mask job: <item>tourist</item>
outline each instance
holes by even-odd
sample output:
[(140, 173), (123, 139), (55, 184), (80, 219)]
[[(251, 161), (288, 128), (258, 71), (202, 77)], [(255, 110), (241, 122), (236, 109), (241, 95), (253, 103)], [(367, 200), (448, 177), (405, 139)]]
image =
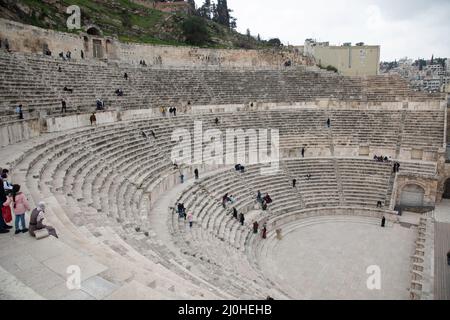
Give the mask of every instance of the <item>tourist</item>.
[(447, 254), (447, 263), (450, 267), (450, 249)]
[(81, 59), (84, 59), (84, 52), (82, 49), (80, 53), (81, 55)]
[(311, 174), (307, 174), (306, 176), (306, 180), (309, 181), (311, 178)]
[(296, 186), (296, 183), (297, 181), (298, 180), (294, 179), (293, 178), (292, 183), (293, 188), (297, 187)]
[(103, 104), (101, 99), (97, 99), (96, 102), (96, 110), (102, 110), (103, 108)]
[(90, 115), (90, 120), (91, 126), (94, 125), (96, 125), (96, 114), (94, 113), (92, 113), (91, 117)]
[(174, 113), (173, 107), (170, 107), (169, 109), (169, 113), (172, 117), (173, 111)]
[(215, 120), (215, 124), (218, 125), (219, 124), (219, 120), (216, 116)]
[(6, 193), (10, 193), (13, 189), (13, 185), (8, 181), (8, 176), (6, 172), (4, 172), (1, 174), (1, 178), (3, 182), (2, 185)]
[(253, 224), (253, 233), (255, 234), (259, 233), (258, 232), (259, 225), (257, 221), (256, 220)]
[(243, 173), (245, 172), (245, 167), (241, 165), (240, 168), (240, 172)]
[(61, 101), (62, 108), (61, 106), (61, 113), (63, 113), (67, 112), (67, 109), (66, 102), (63, 98)]
[(383, 227), (384, 228), (386, 223), (386, 219), (383, 215), (381, 223), (381, 227)]
[(60, 58), (62, 58), (62, 60), (66, 61), (66, 59), (63, 52), (60, 52), (59, 55)]
[(67, 51), (66, 56), (66, 57), (69, 61), (71, 58), (71, 52), (69, 51)]
[(125, 71), (124, 75), (124, 79), (127, 80), (128, 80), (128, 75)]
[(194, 170), (195, 179), (198, 180), (199, 178), (199, 172), (197, 168)]
[(174, 117), (176, 117), (176, 113), (177, 109), (176, 107), (173, 107), (173, 113)]
[(180, 218), (181, 218), (182, 214), (182, 212), (181, 203), (178, 203), (177, 206), (177, 212)]
[(231, 194), (228, 198), (228, 202), (232, 204), (233, 204), (237, 201), (236, 200)]
[(262, 195), (259, 189), (257, 193), (257, 198), (256, 198), (258, 202), (262, 202)]
[(160, 111), (163, 117), (166, 117), (166, 108), (162, 106), (161, 108), (160, 106)]
[(39, 202), (38, 206), (32, 211), (29, 224), (29, 232), (31, 236), (35, 237), (35, 231), (43, 229), (46, 229), (49, 235), (53, 236), (57, 238), (58, 238), (55, 228), (51, 227), (52, 226), (47, 226), (43, 223), (45, 211), (45, 203), (43, 202)]
[(268, 207), (266, 201), (265, 203), (264, 199), (261, 206), (263, 211), (266, 211)]
[(238, 212), (236, 208), (234, 206), (233, 211), (233, 219), (234, 217), (237, 221), (238, 217)]
[(378, 201), (377, 204), (377, 208), (382, 208), (382, 201)]
[(0, 221), (0, 233), (8, 233), (9, 231), (12, 227), (6, 224), (8, 223), (5, 222), (11, 222), (9, 221), (5, 221), (4, 216), (7, 217), (7, 216), (11, 217), (11, 214), (10, 207), (4, 207), (3, 204), (7, 199), (6, 193), (3, 186), (3, 181), (0, 177), (0, 204), (1, 208)]
[(282, 240), (282, 230), (283, 229), (279, 228), (277, 229), (276, 230), (276, 237), (278, 240)]
[(327, 120), (327, 126), (329, 129), (331, 125), (331, 121), (329, 117)]
[(62, 70), (60, 66), (58, 68), (58, 72), (62, 72)]
[(193, 224), (193, 215), (190, 211), (189, 214), (187, 216), (190, 228), (192, 228)]
[(264, 198), (264, 200), (267, 204), (271, 204), (273, 202), (269, 194), (267, 193)]
[(180, 178), (181, 183), (183, 184), (184, 182), (184, 174), (181, 173)]
[(141, 131), (141, 135), (142, 135), (144, 139), (148, 139), (148, 137), (146, 133), (144, 132), (146, 131)]
[[(7, 197), (7, 201), (2, 206), (12, 206), (15, 216), (15, 235), (21, 232), (25, 233), (29, 230), (26, 228), (25, 219), (25, 213), (31, 209), (26, 198), (24, 194), (20, 190), (20, 185), (15, 184), (13, 187), (12, 194)], [(21, 223), (22, 228), (18, 227)]]
[(17, 105), (15, 112), (18, 114), (19, 120), (23, 120), (24, 119), (23, 112), (23, 107), (21, 103), (18, 107)]
[(5, 39), (5, 44), (4, 42), (5, 48), (5, 50), (8, 52), (10, 52), (10, 48), (9, 41), (6, 37)]
[(241, 165), (240, 164), (236, 164), (235, 166), (235, 170), (238, 171), (242, 170), (241, 169)]
[(155, 133), (154, 130), (151, 129), (150, 132), (152, 135), (155, 140), (157, 138)]
[(245, 222), (245, 217), (243, 213), (240, 213), (239, 218), (240, 223), (243, 227)]
[(63, 91), (73, 93), (73, 89), (69, 89), (66, 85), (63, 89)]
[(262, 231), (262, 238), (265, 239), (266, 239), (267, 235), (267, 227), (266, 223), (264, 223)]
[(303, 147), (301, 151), (302, 158), (304, 158), (305, 154), (305, 148)]
[(52, 54), (52, 53), (47, 47), (44, 51), (44, 55), (49, 56), (53, 55)]
[(123, 96), (123, 90), (119, 88), (118, 90), (117, 88), (115, 92), (118, 97), (121, 96), (119, 97)]

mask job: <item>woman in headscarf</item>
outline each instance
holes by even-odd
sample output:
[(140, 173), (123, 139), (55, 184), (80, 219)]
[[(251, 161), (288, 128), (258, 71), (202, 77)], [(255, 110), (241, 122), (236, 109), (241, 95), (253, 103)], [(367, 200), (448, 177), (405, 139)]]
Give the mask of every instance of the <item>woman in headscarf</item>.
[(43, 202), (39, 202), (38, 206), (33, 210), (31, 214), (29, 226), (29, 230), (30, 234), (34, 237), (35, 236), (35, 232), (36, 230), (47, 229), (49, 235), (53, 236), (57, 238), (58, 238), (56, 231), (53, 227), (44, 225), (43, 223), (45, 211), (45, 203)]

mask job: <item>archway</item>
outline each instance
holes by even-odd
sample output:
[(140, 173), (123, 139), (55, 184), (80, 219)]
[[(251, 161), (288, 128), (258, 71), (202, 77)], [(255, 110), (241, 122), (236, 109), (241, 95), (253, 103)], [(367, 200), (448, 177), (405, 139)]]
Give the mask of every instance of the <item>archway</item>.
[(100, 29), (94, 26), (90, 26), (92, 27), (87, 28), (86, 33), (87, 31), (87, 34), (95, 36), (101, 36), (102, 34)]
[(450, 178), (449, 178), (445, 181), (444, 186), (444, 191), (443, 198), (446, 199), (450, 199)]
[(411, 184), (406, 186), (402, 189), (400, 203), (401, 206), (418, 207), (423, 206), (424, 202), (424, 199), (425, 191), (421, 186), (413, 184)]

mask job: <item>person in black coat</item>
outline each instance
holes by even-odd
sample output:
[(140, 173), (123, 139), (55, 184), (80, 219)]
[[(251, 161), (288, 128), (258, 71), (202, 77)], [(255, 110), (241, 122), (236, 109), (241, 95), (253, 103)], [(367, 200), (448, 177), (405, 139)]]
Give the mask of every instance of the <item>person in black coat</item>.
[[(4, 183), (0, 176), (0, 209), (3, 207), (3, 203), (7, 201), (6, 193), (4, 189)], [(12, 227), (7, 225), (3, 218), (3, 216), (1, 213), (1, 209), (0, 212), (0, 233), (7, 233)], [(0, 172), (2, 171), (0, 167)]]
[(386, 218), (383, 216), (381, 223), (381, 227), (383, 227), (384, 229), (386, 222)]
[(236, 208), (233, 208), (233, 219), (234, 217), (237, 221), (238, 217), (238, 212)]
[(239, 220), (242, 226), (243, 226), (245, 221), (245, 217), (243, 213), (242, 212), (239, 216)]

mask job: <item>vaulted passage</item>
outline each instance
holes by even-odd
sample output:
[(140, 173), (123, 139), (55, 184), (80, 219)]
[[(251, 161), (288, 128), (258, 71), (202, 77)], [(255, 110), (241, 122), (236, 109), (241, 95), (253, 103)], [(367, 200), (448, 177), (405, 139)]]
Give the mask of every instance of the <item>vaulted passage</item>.
[(446, 199), (450, 199), (450, 178), (448, 179), (447, 179), (445, 183), (444, 190), (443, 198)]
[(423, 206), (425, 190), (421, 187), (417, 185), (408, 185), (402, 189), (401, 198), (400, 204), (403, 206), (412, 206), (414, 207)]

